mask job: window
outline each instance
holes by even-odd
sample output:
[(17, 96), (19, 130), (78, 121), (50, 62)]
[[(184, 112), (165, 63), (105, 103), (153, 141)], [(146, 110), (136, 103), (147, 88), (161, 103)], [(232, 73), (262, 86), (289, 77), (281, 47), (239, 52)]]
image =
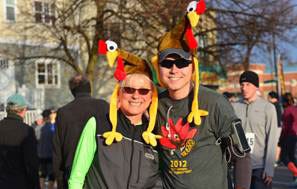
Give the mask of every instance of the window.
[(0, 57), (0, 70), (4, 70), (8, 69), (8, 59), (4, 59)]
[(41, 87), (42, 86), (50, 88), (58, 88), (60, 84), (60, 68), (58, 63), (54, 61), (45, 59), (41, 59), (41, 60), (36, 61), (36, 81), (37, 87)]
[(34, 1), (35, 22), (36, 21), (38, 23), (44, 23), (48, 24), (53, 23), (54, 19), (54, 15), (55, 10), (54, 8), (54, 4), (51, 4), (47, 2), (39, 1)]
[(16, 19), (15, 10), (16, 12), (15, 8), (16, 10), (15, 5), (15, 0), (6, 0), (6, 20), (8, 21), (12, 21), (13, 23)]

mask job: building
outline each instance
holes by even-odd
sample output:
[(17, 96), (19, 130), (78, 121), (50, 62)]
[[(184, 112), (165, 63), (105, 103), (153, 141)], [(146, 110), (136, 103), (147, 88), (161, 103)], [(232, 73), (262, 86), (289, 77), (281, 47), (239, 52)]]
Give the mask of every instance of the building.
[[(164, 22), (154, 21), (154, 16), (150, 16), (136, 17), (133, 13), (138, 11), (143, 12), (141, 4), (137, 1), (132, 0), (124, 1), (112, 0), (114, 1), (101, 1), (95, 5), (95, 3), (100, 1), (87, 0), (78, 1), (60, 0), (53, 1), (47, 0), (34, 0), (28, 1), (4, 0), (0, 2), (0, 109), (5, 103), (6, 98), (13, 93), (18, 92), (25, 96), (29, 101), (32, 109), (44, 109), (52, 106), (58, 107), (70, 101), (72, 97), (68, 89), (67, 82), (70, 76), (75, 72), (70, 66), (63, 63), (60, 61), (67, 59), (67, 53), (73, 56), (83, 70), (88, 66), (84, 64), (90, 59), (89, 54), (85, 53), (89, 48), (84, 37), (79, 37), (80, 35), (72, 35), (63, 42), (67, 43), (67, 52), (65, 54), (63, 43), (58, 40), (60, 35), (73, 32), (72, 29), (81, 24), (86, 28), (85, 34), (89, 36), (95, 36), (94, 28), (98, 19), (96, 14), (98, 10), (96, 6), (109, 6), (109, 10), (101, 12), (106, 12), (108, 21), (100, 29), (106, 36), (105, 40), (110, 38), (115, 41), (126, 50), (131, 50), (131, 42), (128, 44), (124, 44), (125, 40), (121, 41), (120, 37), (124, 35), (126, 39), (132, 39), (133, 43), (134, 51), (147, 57), (153, 53), (147, 53), (147, 46), (146, 39), (152, 38), (156, 44), (158, 41), (151, 37), (160, 36), (162, 32), (156, 25)], [(216, 23), (212, 20), (216, 16), (215, 12), (210, 12), (211, 18), (206, 17), (205, 15), (201, 17), (201, 25), (195, 29), (202, 31), (199, 40), (200, 47), (208, 47), (209, 50), (214, 50), (210, 47), (217, 42), (217, 32), (212, 28), (216, 28)], [(102, 71), (95, 70), (94, 73), (101, 76), (97, 82), (99, 87), (95, 88), (94, 91), (102, 90), (100, 97), (106, 97), (110, 95), (114, 86), (107, 81), (113, 77), (102, 75), (109, 69), (102, 69)], [(203, 81), (208, 81), (207, 85), (211, 85), (217, 81), (217, 76), (206, 71), (201, 77)], [(208, 63), (215, 64), (214, 58), (205, 53), (201, 55), (201, 65)], [(110, 12), (115, 12), (126, 18), (130, 18), (121, 23), (121, 19), (111, 19)], [(141, 20), (148, 21), (149, 18), (152, 27), (147, 27), (141, 28), (142, 25), (146, 26), (147, 22)], [(135, 11), (123, 11), (122, 7)], [(57, 12), (64, 12), (65, 14), (57, 16)], [(147, 15), (150, 15), (152, 9), (149, 9)], [(172, 15), (168, 15), (168, 24)], [(221, 86), (221, 80), (215, 87)], [(50, 31), (51, 26), (57, 30)], [(59, 59), (52, 59), (55, 55)], [(62, 30), (61, 34), (55, 31)], [(154, 28), (153, 32), (149, 28)], [(160, 20), (164, 21), (161, 16)], [(134, 23), (134, 18), (137, 18)]]
[[(67, 83), (70, 75), (74, 73), (68, 66), (60, 63), (58, 59), (53, 59), (50, 57), (60, 57), (61, 59), (65, 57), (62, 49), (56, 47), (60, 46), (50, 33), (46, 34), (43, 32), (43, 27), (51, 27), (55, 18), (55, 5), (51, 3), (52, 1), (37, 0), (29, 1), (4, 0), (0, 2), (0, 102), (2, 109), (8, 96), (17, 92), (25, 96), (29, 102), (32, 109), (42, 109), (50, 107), (57, 107), (70, 101), (72, 97), (68, 89)], [(78, 45), (72, 44), (71, 48), (69, 52), (75, 55), (79, 53)]]
[[(276, 83), (274, 79), (274, 73), (265, 73), (266, 68), (265, 64), (251, 64), (249, 69), (255, 72), (259, 75), (260, 88), (259, 86), (260, 91), (265, 98), (269, 92), (272, 91), (276, 91)], [(220, 92), (224, 92), (226, 91), (236, 93), (240, 93), (240, 89), (239, 80), (240, 75), (243, 71), (243, 66), (241, 65), (232, 65), (227, 68), (227, 79), (220, 85), (219, 90)], [(294, 97), (297, 97), (297, 72), (285, 72), (284, 75), (285, 92), (291, 92)]]

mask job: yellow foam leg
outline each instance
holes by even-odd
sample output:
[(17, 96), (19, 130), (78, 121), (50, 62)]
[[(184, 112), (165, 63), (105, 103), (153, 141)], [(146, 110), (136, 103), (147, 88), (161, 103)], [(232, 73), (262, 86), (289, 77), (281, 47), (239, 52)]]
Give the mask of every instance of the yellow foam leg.
[(112, 131), (108, 131), (110, 132), (105, 132), (103, 135), (104, 138), (106, 139), (105, 142), (107, 145), (111, 145), (115, 139), (118, 143), (119, 142), (121, 141), (123, 137), (121, 133)]
[(153, 130), (155, 125), (157, 112), (158, 98), (158, 92), (155, 86), (153, 87), (152, 102), (149, 111), (150, 119), (149, 124), (147, 129), (142, 135), (143, 138), (146, 143), (152, 145), (152, 146), (156, 146), (157, 144), (157, 139), (161, 137), (152, 133)]
[(194, 120), (195, 125), (200, 125), (201, 123), (201, 118), (202, 116), (206, 116), (208, 115), (208, 111), (198, 109), (196, 110), (191, 112), (188, 116), (187, 121), (190, 123)]
[(146, 131), (144, 132), (143, 132), (142, 136), (143, 138), (146, 143), (151, 145), (152, 146), (157, 146), (157, 139), (163, 138), (161, 137), (163, 136), (152, 134), (154, 133)]

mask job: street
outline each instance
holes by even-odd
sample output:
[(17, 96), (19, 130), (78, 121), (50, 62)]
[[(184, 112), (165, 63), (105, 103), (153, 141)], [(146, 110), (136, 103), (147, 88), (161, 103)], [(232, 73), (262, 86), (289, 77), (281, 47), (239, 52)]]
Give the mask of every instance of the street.
[(273, 181), (273, 189), (297, 189), (297, 186), (291, 186), (292, 180), (293, 182), (292, 174), (288, 171), (287, 167), (283, 166), (282, 166), (275, 168), (275, 175)]
[[(272, 189), (297, 189), (297, 186), (293, 187), (291, 184), (293, 180), (292, 181), (292, 176), (291, 174), (285, 166), (280, 166), (275, 169), (275, 175), (273, 181), (273, 185)], [(56, 189), (56, 185), (55, 188)]]

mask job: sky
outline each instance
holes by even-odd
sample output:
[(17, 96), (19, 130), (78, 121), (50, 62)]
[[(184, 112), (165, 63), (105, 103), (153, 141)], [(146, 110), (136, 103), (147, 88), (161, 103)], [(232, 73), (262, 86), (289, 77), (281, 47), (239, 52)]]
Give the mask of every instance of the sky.
[[(283, 62), (283, 66), (284, 72), (297, 72), (297, 48), (290, 45), (286, 45), (286, 51), (287, 55), (289, 58), (289, 60), (284, 60)], [(275, 70), (274, 69), (274, 66), (270, 64), (272, 63), (266, 63), (266, 72), (271, 72), (271, 69)], [(278, 53), (277, 56), (279, 55)], [(271, 68), (272, 66), (273, 68)]]
[[(284, 66), (284, 72), (297, 72), (297, 44), (295, 44), (295, 47), (289, 44), (286, 44), (281, 47), (282, 51), (284, 51), (288, 57), (291, 62), (291, 64), (287, 63), (290, 61), (284, 60), (283, 64)], [(266, 73), (271, 73), (271, 70), (275, 71), (274, 70), (274, 66), (270, 64), (272, 63), (265, 61), (260, 62), (258, 62), (263, 64), (263, 62), (265, 62), (266, 66)], [(296, 4), (297, 6), (297, 0), (292, 0), (294, 4)], [(295, 8), (296, 13), (297, 12), (297, 8)], [(280, 53), (277, 53), (277, 57), (279, 54)], [(297, 32), (296, 30), (295, 32)]]

